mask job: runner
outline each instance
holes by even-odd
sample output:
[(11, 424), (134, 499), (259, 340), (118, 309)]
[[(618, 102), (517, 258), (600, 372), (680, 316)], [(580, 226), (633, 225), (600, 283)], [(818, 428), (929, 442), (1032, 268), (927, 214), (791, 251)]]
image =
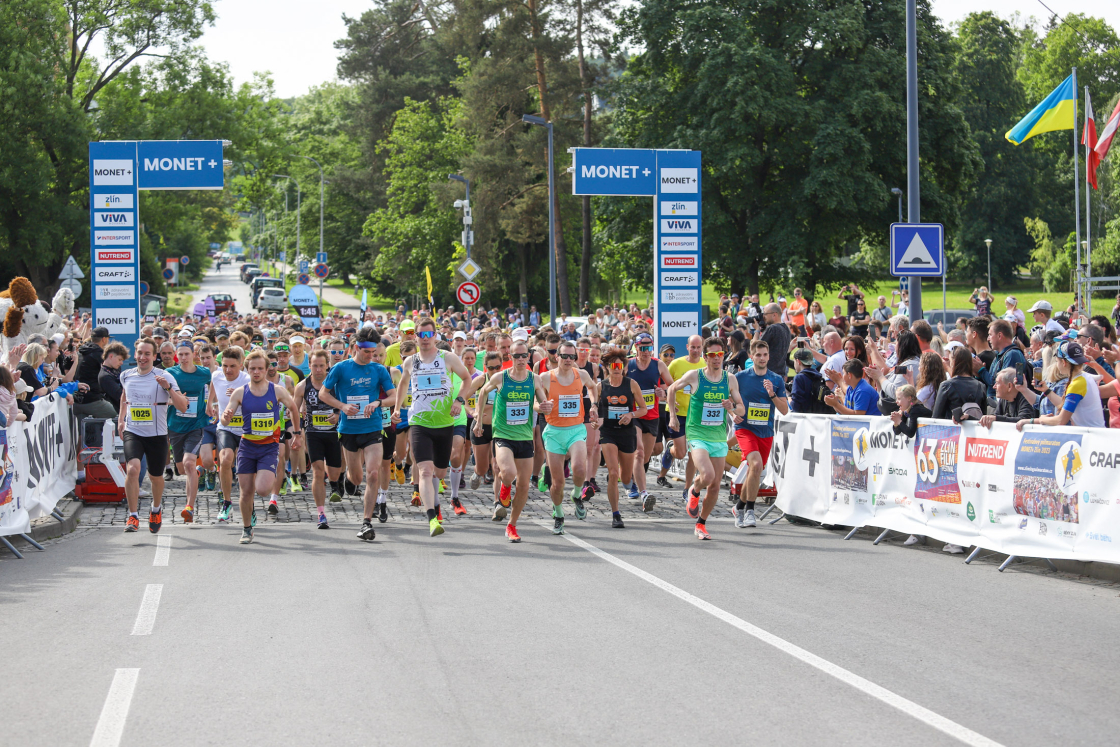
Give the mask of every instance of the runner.
[[(706, 368), (689, 370), (669, 387), (670, 397), (686, 387), (692, 391), (685, 428), (687, 432), (689, 452), (696, 467), (696, 476), (690, 488), (686, 488), (688, 516), (697, 520), (695, 534), (700, 540), (711, 540), (704, 524), (717, 502), (727, 451), (727, 414), (744, 415), (745, 411), (739, 395), (736, 380), (725, 372), (722, 366), (726, 342), (713, 336), (704, 343)], [(670, 417), (670, 429), (678, 430), (679, 418), (674, 411)], [(706, 490), (703, 505), (699, 505), (701, 493)]]
[[(415, 326), (420, 350), (404, 361), (401, 380), (393, 412), (393, 423), (400, 421), (400, 410), (404, 404), (403, 392), (407, 390), (412, 399), (409, 415), (409, 439), (415, 465), (414, 478), (418, 479), (420, 496), (427, 512), (431, 537), (442, 534), (444, 530), (437, 516), (437, 480), (445, 475), (449, 466), (454, 434), (454, 421), (459, 415), (473, 386), (470, 374), (455, 354), (436, 349), (436, 322), (423, 316)], [(465, 383), (466, 391), (452, 394), (450, 374), (455, 374)]]
[[(497, 522), (506, 516), (506, 508), (510, 506), (512, 486), (517, 483), (504, 536), (511, 542), (517, 543), (522, 540), (516, 529), (516, 524), (527, 500), (529, 487), (533, 474), (533, 428), (531, 416), (536, 402), (547, 396), (538, 377), (529, 370), (530, 351), (526, 341), (515, 341), (511, 347), (512, 369), (501, 371), (499, 356), (492, 353), (487, 355), (486, 365), (489, 377), (478, 394), (479, 402), (487, 402), (494, 393), (492, 413), (493, 442), (495, 453), (496, 478), (495, 485), (500, 485), (492, 519)], [(484, 434), (483, 422), (480, 417), (475, 423), (474, 436), (481, 438)]]
[[(471, 393), (455, 422), (453, 443), (448, 480), (450, 487), (453, 510), (456, 515), (464, 515), (468, 513), (457, 495), (463, 484), (463, 472), (469, 458), (471, 445), (468, 439), (473, 426), (473, 414), (477, 406), (477, 397)], [(469, 391), (483, 384), (474, 382), (480, 375), (475, 369), (476, 350), (459, 346), (463, 348), (460, 356), (464, 366), (471, 374), (471, 383), (464, 391)], [(452, 378), (455, 395), (458, 396), (462, 381), (453, 374)], [(462, 332), (456, 332), (452, 347), (454, 352), (457, 343)]]
[[(471, 489), (478, 489), (491, 467), (491, 457), (495, 448), (493, 444), (493, 408), (497, 392), (497, 388), (491, 388), (484, 396), (481, 390), (472, 397), (478, 404), (476, 407), (475, 424), (471, 432), (471, 441), (475, 462), (475, 468), (470, 480)], [(502, 370), (500, 353), (494, 351), (486, 354), (484, 365), (485, 375), (487, 381)], [(498, 485), (495, 481), (495, 522), (506, 516), (504, 507), (498, 516)], [(481, 428), (477, 427), (481, 422)]]
[[(288, 493), (296, 492), (302, 489), (300, 485), (290, 478), (285, 478), (285, 464), (289, 457), (288, 443), (291, 439), (293, 422), (286, 407), (281, 406), (279, 410), (278, 425), (280, 429), (280, 441), (278, 445), (278, 463), (276, 471), (276, 480), (273, 486), (267, 507), (267, 512), (272, 515), (278, 514), (279, 510), (278, 501), (280, 492), (288, 482)], [(295, 386), (293, 382), (294, 377), (278, 374), (279, 357), (275, 349), (266, 352), (268, 365), (266, 377), (268, 381), (278, 387), (284, 388), (294, 398)]]
[(599, 385), (598, 414), (601, 421), (601, 448), (608, 472), (607, 495), (612, 509), (612, 528), (625, 528), (619, 509), (619, 481), (629, 483), (634, 466), (638, 440), (635, 420), (639, 421), (648, 411), (643, 393), (638, 383), (624, 374), (627, 364), (626, 355), (621, 350), (613, 349), (601, 358), (610, 376)]
[[(379, 468), (377, 497), (376, 502), (377, 516), (379, 523), (386, 523), (388, 519), (387, 503), (390, 473), (394, 465), (393, 461), (397, 442), (397, 430), (391, 421), (391, 405), (385, 403), (392, 401), (386, 390), (380, 391), (382, 427), (382, 461)], [(372, 360), (376, 364), (384, 365), (386, 350), (383, 339), (373, 351)], [(395, 388), (399, 381), (400, 373), (397, 368), (387, 369)]]
[[(681, 494), (687, 499), (688, 487), (693, 482), (696, 468), (687, 445), (686, 432), (692, 385), (679, 387), (676, 391), (675, 411), (667, 397), (665, 408), (671, 414), (675, 413), (680, 424), (679, 429), (669, 425), (668, 435), (672, 442), (668, 460), (663, 457), (661, 476), (666, 476), (670, 459), (686, 459), (685, 486)], [(671, 381), (677, 381), (688, 371), (702, 368), (706, 365), (702, 354), (704, 341), (698, 334), (688, 337), (686, 345), (687, 357), (674, 359), (668, 367)]]
[(339, 432), (346, 463), (347, 478), (355, 487), (361, 484), (364, 464), (366, 479), (363, 522), (357, 538), (371, 542), (375, 537), (372, 519), (377, 507), (377, 488), (380, 483), (380, 469), (382, 458), (382, 392), (390, 393), (395, 389), (390, 375), (383, 365), (372, 362), (373, 353), (380, 341), (380, 334), (373, 327), (363, 327), (357, 334), (352, 349), (354, 357), (333, 366), (319, 392), (319, 401), (340, 410)]
[[(531, 369), (538, 375), (544, 374), (558, 367), (559, 334), (547, 329), (542, 331), (537, 335), (538, 345), (534, 348), (530, 348), (531, 360), (535, 360)], [(537, 484), (539, 492), (549, 491), (551, 483), (551, 475), (546, 459), (546, 453), (541, 435), (546, 424), (546, 420), (543, 414), (539, 413), (535, 416), (534, 439), (534, 475), (538, 475)], [(525, 337), (529, 338), (526, 332)]]
[[(202, 474), (198, 483), (201, 490), (214, 491), (218, 486), (218, 477), (216, 466), (217, 417), (207, 415), (207, 421), (204, 427), (200, 453)], [(216, 346), (212, 346), (205, 338), (196, 338), (195, 356), (196, 364), (208, 372), (209, 379), (205, 398), (208, 403), (213, 372), (217, 367), (215, 359)], [(203, 407), (206, 412), (206, 401)]]
[[(672, 488), (671, 484), (666, 477), (673, 459), (672, 448), (673, 440), (668, 433), (669, 407), (667, 402), (665, 407), (659, 408), (659, 428), (661, 456), (659, 476), (655, 479), (658, 486), (665, 488)], [(667, 366), (671, 365), (675, 357), (675, 347), (670, 344), (663, 344), (659, 352), (659, 359)]]
[[(585, 386), (589, 391), (592, 407), (596, 406), (598, 398), (597, 385), (586, 372), (575, 367), (577, 356), (575, 342), (563, 341), (558, 344), (559, 368), (540, 375), (540, 383), (544, 396), (535, 405), (537, 411), (543, 414), (547, 423), (541, 434), (552, 479), (549, 489), (554, 508), (554, 534), (564, 534), (563, 494), (564, 488), (564, 460), (570, 458), (573, 488), (571, 493), (577, 519), (583, 520), (586, 516), (584, 501), (591, 488), (584, 483), (587, 470), (586, 457), (586, 430), (583, 424), (583, 404), (582, 391)], [(597, 407), (588, 421), (592, 428), (599, 428)]]
[(323, 350), (317, 350), (310, 354), (310, 375), (296, 387), (295, 398), (299, 404), (306, 440), (307, 451), (311, 459), (312, 477), (311, 490), (318, 514), (318, 528), (329, 529), (329, 525), (325, 512), (328, 480), (331, 486), (331, 502), (341, 501), (337, 484), (341, 471), (342, 463), (340, 442), (336, 431), (340, 412), (320, 402), (319, 391), (323, 386), (329, 370), (329, 354)]
[[(299, 410), (297, 404), (286, 389), (267, 380), (269, 359), (263, 350), (255, 350), (245, 357), (250, 383), (235, 390), (221, 413), (221, 424), (230, 428), (237, 417), (243, 422), (241, 442), (237, 451), (237, 472), (240, 491), (239, 506), (243, 527), (240, 545), (253, 542), (255, 525), (254, 494), (266, 497), (276, 480), (281, 432), (279, 415), (281, 406), (292, 412)], [(300, 442), (302, 430), (296, 426), (291, 440), (296, 443)]]
[[(241, 440), (244, 423), (240, 412), (234, 412), (228, 424), (217, 423), (217, 447), (219, 452), (220, 478), (222, 497), (222, 505), (218, 517), (218, 523), (229, 523), (232, 511), (232, 490), (236, 456)], [(244, 354), (239, 346), (229, 345), (222, 354), (221, 368), (213, 372), (208, 400), (208, 414), (216, 418), (224, 411), (234, 392), (250, 382), (249, 376), (242, 370)]]
[[(294, 392), (295, 387), (309, 375), (310, 355), (304, 356), (304, 365), (308, 367), (306, 372), (299, 368), (295, 368), (290, 365), (293, 353), (289, 340), (282, 338), (275, 345), (273, 349), (278, 357), (277, 374), (288, 376), (292, 381), (292, 386), (289, 391)], [(288, 486), (290, 492), (305, 491), (309, 489), (309, 483), (306, 472), (307, 467), (305, 446), (297, 450), (288, 446), (290, 470), (288, 474)], [(302, 339), (302, 337), (296, 336), (291, 339)]]
[(670, 384), (674, 381), (669, 369), (661, 360), (653, 357), (654, 340), (651, 334), (642, 331), (634, 339), (638, 356), (628, 362), (626, 376), (638, 384), (644, 400), (645, 408), (643, 415), (636, 418), (635, 422), (641, 435), (637, 445), (636, 459), (639, 466), (634, 472), (629, 497), (641, 500), (643, 512), (651, 512), (656, 500), (647, 490), (647, 479), (648, 463), (659, 437), (659, 424), (658, 403), (665, 395), (664, 383)]
[[(402, 485), (408, 480), (412, 487), (411, 506), (422, 506), (419, 491), (419, 485), (416, 481), (417, 475), (411, 471), (411, 462), (412, 456), (409, 446), (409, 412), (412, 401), (412, 394), (406, 392), (404, 405), (400, 411), (400, 421), (394, 425), (396, 431), (395, 472), (395, 480)], [(416, 343), (414, 339), (402, 341), (400, 348), (401, 355), (410, 356), (416, 354)], [(403, 364), (393, 367), (395, 386), (400, 387), (400, 380), (403, 375)]]
[(779, 374), (768, 370), (769, 356), (769, 346), (764, 340), (753, 340), (749, 346), (753, 367), (735, 374), (738, 390), (746, 409), (745, 417), (735, 419), (735, 436), (738, 442), (744, 463), (748, 466), (745, 477), (746, 489), (745, 501), (736, 485), (732, 485), (732, 492), (737, 501), (732, 510), (738, 528), (756, 527), (754, 508), (763, 471), (769, 458), (774, 434), (774, 410), (786, 415), (789, 411), (784, 380)]
[(167, 416), (170, 443), (177, 468), (186, 478), (186, 505), (180, 513), (186, 523), (192, 523), (195, 515), (195, 504), (199, 483), (199, 476), (196, 461), (202, 446), (207, 418), (205, 411), (211, 372), (194, 364), (194, 349), (190, 341), (184, 339), (179, 342), (177, 348), (178, 364), (167, 369), (167, 374), (174, 378), (189, 405), (181, 415), (174, 407), (168, 407)]
[[(591, 487), (587, 494), (589, 498), (601, 491), (594, 476), (600, 462), (600, 439), (599, 430), (590, 426), (589, 420), (591, 412), (590, 400), (586, 388), (583, 392), (584, 421), (586, 433), (586, 442), (588, 473), (584, 484)], [(581, 337), (576, 341), (577, 351), (576, 367), (587, 373), (590, 378), (598, 385), (601, 381), (602, 375), (598, 360), (592, 361), (593, 348), (590, 337)]]
[(154, 368), (157, 344), (150, 338), (140, 338), (134, 348), (137, 367), (126, 370), (120, 375), (121, 394), (118, 432), (122, 437), (127, 470), (125, 489), (129, 512), (125, 528), (125, 532), (136, 532), (139, 528), (138, 506), (139, 500), (141, 460), (146, 457), (148, 474), (152, 485), (148, 527), (151, 533), (158, 533), (162, 524), (162, 495), (165, 482), (164, 471), (168, 456), (168, 435), (167, 408), (161, 406), (170, 402), (180, 413), (188, 410), (187, 399), (182, 395), (174, 378)]

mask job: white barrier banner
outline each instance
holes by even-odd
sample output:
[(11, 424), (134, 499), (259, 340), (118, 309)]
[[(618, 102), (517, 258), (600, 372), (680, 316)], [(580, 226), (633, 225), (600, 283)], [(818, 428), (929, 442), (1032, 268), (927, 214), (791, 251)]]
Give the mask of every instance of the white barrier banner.
[(0, 535), (20, 534), (30, 531), (30, 520), (49, 513), (64, 496), (74, 490), (77, 474), (75, 442), (76, 423), (64, 397), (54, 394), (36, 401), (31, 421), (14, 423), (4, 430), (6, 450), (3, 456), (3, 473), (0, 477)]
[(971, 421), (957, 426), (950, 421), (922, 420), (914, 438), (894, 434), (889, 418), (790, 414), (779, 420), (769, 468), (778, 490), (777, 506), (786, 512), (827, 524), (876, 527), (926, 536), (964, 546), (972, 545), (1012, 555), (1120, 563), (1120, 433), (1107, 429), (1028, 427), (1020, 434), (1011, 423), (997, 423), (989, 430)]

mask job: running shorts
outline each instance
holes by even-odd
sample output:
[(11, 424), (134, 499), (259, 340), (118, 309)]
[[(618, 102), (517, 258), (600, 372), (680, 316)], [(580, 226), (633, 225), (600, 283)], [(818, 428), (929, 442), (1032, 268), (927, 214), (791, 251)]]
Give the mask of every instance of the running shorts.
[(216, 445), (217, 435), (216, 427), (211, 425), (203, 429), (203, 434), (200, 446), (212, 445)]
[(217, 443), (219, 451), (228, 449), (233, 450), (238, 450), (242, 440), (241, 435), (225, 430), (217, 430)]
[(200, 453), (204, 435), (204, 429), (198, 429), (187, 432), (169, 432), (168, 437), (176, 464), (183, 462), (185, 452), (195, 456)]
[(236, 474), (254, 474), (261, 471), (276, 472), (279, 455), (279, 442), (261, 444), (245, 439), (241, 443), (237, 453)]
[(453, 427), (431, 428), (414, 424), (410, 427), (409, 440), (414, 464), (426, 461), (431, 461), (437, 469), (445, 469), (449, 467), (453, 441)]
[(168, 460), (168, 435), (163, 435), (144, 437), (125, 430), (122, 440), (126, 462), (134, 460), (141, 460), (146, 456), (148, 475), (156, 477), (162, 477)]
[(534, 441), (511, 440), (502, 438), (492, 438), (496, 449), (506, 448), (512, 452), (515, 459), (532, 459), (534, 456)]
[(482, 436), (475, 436), (473, 430), (471, 433), (471, 441), (472, 445), (487, 445), (493, 441), (493, 436), (492, 425), (484, 424), (482, 425)]
[(546, 451), (555, 454), (567, 454), (570, 448), (580, 441), (586, 441), (586, 427), (581, 423), (577, 425), (560, 427), (548, 424), (542, 432), (542, 439)]
[(342, 466), (340, 441), (336, 432), (318, 432), (312, 431), (306, 433), (307, 448), (311, 463), (325, 461), (328, 467), (337, 468)]
[(656, 439), (658, 438), (660, 431), (659, 426), (661, 421), (657, 418), (643, 419), (636, 419), (636, 418), (631, 421), (638, 426), (636, 427), (644, 433), (650, 434)]
[(395, 451), (397, 436), (397, 431), (392, 425), (388, 425), (382, 430), (383, 438), (383, 458), (386, 462), (390, 459)]
[(600, 429), (600, 444), (605, 445), (610, 444), (616, 446), (620, 453), (630, 454), (635, 452), (637, 447), (637, 430), (633, 427), (619, 429)]
[(762, 458), (763, 466), (768, 462), (773, 442), (773, 437), (760, 437), (752, 431), (748, 429), (746, 430), (736, 430), (735, 435), (739, 445), (741, 453), (744, 459), (752, 452), (758, 452)]
[(726, 441), (710, 441), (699, 439), (689, 439), (687, 443), (689, 451), (698, 449), (706, 451), (711, 458), (725, 458), (728, 453), (728, 446)]
[(667, 424), (667, 431), (668, 437), (672, 440), (686, 437), (686, 427), (687, 417), (684, 415), (678, 415), (677, 417), (679, 426), (679, 430), (674, 430)]
[(375, 445), (383, 442), (383, 435), (381, 431), (376, 432), (362, 433), (341, 433), (339, 436), (342, 448), (350, 452), (358, 452), (369, 446)]
[(458, 436), (464, 439), (464, 440), (468, 438), (469, 430), (470, 425), (453, 425), (453, 436)]

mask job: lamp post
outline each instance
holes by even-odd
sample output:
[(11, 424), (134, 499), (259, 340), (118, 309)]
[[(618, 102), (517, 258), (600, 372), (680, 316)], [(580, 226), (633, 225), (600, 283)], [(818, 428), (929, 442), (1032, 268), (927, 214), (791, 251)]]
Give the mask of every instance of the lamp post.
[[(916, 29), (916, 0), (906, 0), (905, 13), (906, 48), (906, 91), (907, 195), (908, 210), (907, 210), (908, 223), (920, 223), (919, 133), (918, 120), (917, 36)], [(913, 319), (923, 319), (921, 276), (911, 276), (909, 282), (909, 301)]]
[[(298, 157), (310, 160), (318, 167), (320, 175), (320, 235), (319, 252), (324, 253), (324, 185), (325, 181), (322, 167), (316, 159), (308, 156), (299, 155)], [(322, 301), (323, 279), (320, 277), (319, 289), (320, 299), (320, 304)]]
[(984, 240), (987, 248), (987, 280), (989, 295), (993, 291), (991, 280), (990, 255), (990, 249), (992, 242), (990, 238)]
[(556, 273), (555, 226), (553, 213), (555, 180), (554, 165), (553, 124), (542, 117), (527, 114), (522, 117), (523, 122), (547, 128), (548, 187), (548, 216), (549, 254), (549, 275), (550, 289), (549, 293), (550, 315), (550, 326), (555, 330), (557, 329), (556, 298)]
[[(282, 175), (274, 174), (273, 178), (282, 178), (290, 180), (296, 185), (297, 189), (297, 248), (295, 258), (298, 258), (301, 247), (301, 188), (297, 180), (288, 175)], [(287, 210), (287, 194), (286, 196), (286, 212)]]
[(903, 209), (902, 204), (904, 193), (902, 189), (896, 187), (891, 189), (891, 193), (898, 197), (898, 222), (903, 223)]

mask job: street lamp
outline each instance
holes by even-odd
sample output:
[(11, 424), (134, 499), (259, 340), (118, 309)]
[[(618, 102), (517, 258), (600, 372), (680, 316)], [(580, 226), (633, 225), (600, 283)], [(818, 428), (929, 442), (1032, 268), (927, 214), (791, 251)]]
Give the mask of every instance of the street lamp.
[[(301, 187), (295, 179), (288, 175), (283, 175), (273, 174), (273, 178), (282, 178), (290, 180), (296, 185), (297, 189), (297, 248), (295, 257), (298, 258), (301, 247), (301, 196)], [(287, 192), (285, 195), (285, 206), (287, 214)]]
[(297, 157), (303, 158), (307, 160), (311, 160), (318, 167), (320, 174), (320, 240), (319, 253), (324, 252), (324, 240), (323, 235), (324, 217), (324, 187), (325, 181), (322, 167), (316, 159), (308, 156), (298, 155)]
[(902, 202), (904, 194), (902, 189), (896, 187), (891, 189), (891, 193), (898, 197), (898, 222), (903, 223), (903, 211)]
[(991, 294), (992, 288), (990, 263), (990, 249), (992, 242), (990, 238), (984, 240), (987, 247), (987, 281), (989, 294)]
[(525, 114), (522, 118), (523, 122), (547, 128), (548, 188), (548, 233), (549, 237), (550, 319), (550, 325), (553, 329), (557, 329), (556, 294), (556, 263), (554, 209), (554, 190), (555, 186), (553, 130), (553, 124), (542, 117)]
[(472, 226), (473, 222), (472, 213), (470, 205), (470, 180), (458, 174), (449, 174), (449, 179), (461, 182), (465, 184), (465, 200), (456, 200), (453, 206), (457, 209), (462, 208), (464, 211), (462, 222), (464, 227), (463, 236), (463, 242), (467, 259), (471, 259), (471, 249), (473, 234)]

